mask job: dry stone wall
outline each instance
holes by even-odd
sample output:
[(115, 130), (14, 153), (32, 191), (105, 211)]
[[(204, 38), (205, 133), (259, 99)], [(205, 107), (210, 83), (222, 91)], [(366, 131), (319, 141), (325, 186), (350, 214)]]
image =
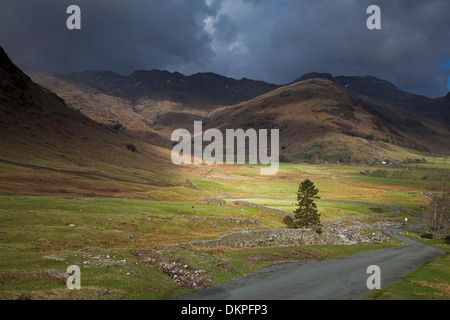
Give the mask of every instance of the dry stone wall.
[(388, 241), (389, 237), (384, 234), (382, 230), (401, 227), (401, 223), (397, 221), (388, 221), (379, 221), (373, 224), (369, 224), (358, 221), (351, 223), (346, 222), (341, 224), (334, 223), (324, 228), (324, 232), (319, 234), (312, 230), (308, 229), (295, 229), (257, 230), (231, 233), (214, 240), (198, 241), (181, 244), (183, 246), (208, 247), (221, 247), (242, 248), (257, 247), (280, 246), (290, 246), (320, 244), (349, 245), (361, 244), (366, 243)]

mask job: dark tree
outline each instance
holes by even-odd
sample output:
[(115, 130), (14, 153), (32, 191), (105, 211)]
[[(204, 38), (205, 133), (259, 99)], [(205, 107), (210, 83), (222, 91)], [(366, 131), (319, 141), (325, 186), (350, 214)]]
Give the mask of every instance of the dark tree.
[(315, 230), (316, 232), (321, 233), (322, 231), (322, 225), (320, 221), (320, 214), (318, 211), (315, 199), (320, 199), (320, 196), (318, 195), (319, 191), (316, 187), (313, 182), (308, 179), (300, 184), (297, 195), (298, 204), (298, 208), (294, 212), (294, 217), (286, 217), (284, 221), (289, 227), (296, 228), (310, 228)]

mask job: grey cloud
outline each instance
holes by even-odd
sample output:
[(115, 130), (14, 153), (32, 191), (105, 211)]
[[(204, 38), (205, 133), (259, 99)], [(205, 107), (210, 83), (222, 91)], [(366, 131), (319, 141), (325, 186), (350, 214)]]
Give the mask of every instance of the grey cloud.
[[(82, 11), (82, 30), (73, 32), (65, 29), (66, 9), (73, 1), (57, 0), (28, 1), (24, 0), (2, 0), (0, 4), (0, 43), (13, 59), (40, 69), (71, 71), (94, 69), (105, 69), (127, 74), (137, 69), (165, 69), (189, 74), (201, 71), (210, 71), (237, 78), (247, 77), (282, 84), (290, 82), (307, 72), (327, 72), (337, 75), (372, 75), (391, 81), (405, 90), (430, 96), (445, 95), (450, 69), (441, 67), (450, 57), (450, 2), (446, 0), (313, 0), (154, 0), (150, 1), (132, 0), (128, 1), (110, 0), (76, 0)], [(382, 12), (382, 29), (370, 31), (366, 27), (366, 8), (372, 4), (380, 5)], [(213, 32), (205, 29), (205, 20), (208, 16), (213, 22)]]
[(236, 38), (238, 34), (239, 31), (237, 27), (231, 18), (227, 15), (220, 15), (217, 19), (217, 20), (214, 24), (214, 29), (216, 30), (215, 34), (215, 38), (220, 41), (222, 42), (229, 43), (233, 42)]
[(203, 29), (202, 20), (206, 15), (211, 14), (211, 9), (202, 1), (144, 1), (78, 0), (82, 15), (82, 30), (70, 31), (66, 28), (66, 8), (74, 1), (56, 0), (46, 0), (33, 2), (20, 0), (5, 0), (0, 5), (2, 16), (0, 20), (0, 41), (11, 56), (22, 62), (37, 67), (54, 70), (108, 69), (118, 72), (130, 72), (134, 69), (153, 68), (168, 68), (190, 64), (194, 65), (204, 63), (212, 56), (209, 37)]
[[(249, 71), (264, 70), (265, 79), (274, 79), (278, 82), (287, 82), (304, 73), (313, 71), (328, 72), (338, 75), (374, 75), (394, 82), (403, 89), (432, 96), (447, 94), (446, 86), (449, 69), (438, 68), (450, 57), (450, 23), (447, 14), (450, 10), (450, 2), (441, 0), (419, 1), (368, 1), (344, 0), (340, 1), (320, 0), (314, 2), (300, 1), (287, 1), (288, 5), (283, 12), (262, 14), (259, 19), (263, 21), (269, 19), (273, 15), (277, 15), (277, 19), (270, 31), (270, 35), (261, 34), (258, 44), (253, 43), (252, 57), (245, 60), (248, 64), (242, 67)], [(366, 21), (369, 16), (366, 12), (367, 6), (377, 2), (382, 11), (382, 30), (369, 31), (366, 26)], [(245, 39), (245, 43), (252, 43), (253, 39)]]

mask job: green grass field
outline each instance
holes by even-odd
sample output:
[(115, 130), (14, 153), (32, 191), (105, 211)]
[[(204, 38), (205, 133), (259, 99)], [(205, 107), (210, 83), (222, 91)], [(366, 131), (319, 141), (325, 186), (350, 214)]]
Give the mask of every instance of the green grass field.
[[(281, 216), (267, 213), (256, 209), (230, 205), (231, 201), (239, 199), (292, 213), (295, 207), (298, 184), (306, 178), (311, 179), (319, 189), (322, 199), (334, 200), (338, 202), (319, 201), (318, 206), (323, 221), (350, 216), (367, 216), (390, 212), (373, 206), (377, 204), (395, 205), (420, 212), (427, 203), (423, 193), (440, 184), (440, 177), (449, 174), (450, 164), (419, 164), (417, 173), (398, 176), (399, 168), (388, 169), (384, 177), (371, 176), (377, 168), (357, 166), (282, 164), (277, 176), (259, 176), (259, 167), (243, 166), (202, 167), (172, 179), (172, 185), (160, 187), (137, 185), (127, 182), (112, 181), (81, 175), (73, 179), (80, 184), (95, 185), (106, 194), (111, 187), (113, 196), (90, 196), (78, 191), (71, 195), (69, 187), (59, 194), (49, 196), (0, 194), (0, 299), (164, 299), (192, 291), (165, 275), (159, 263), (139, 259), (132, 250), (157, 252), (164, 260), (188, 265), (194, 270), (203, 270), (209, 285), (216, 285), (276, 262), (307, 259), (329, 259), (367, 250), (373, 250), (400, 245), (395, 242), (355, 246), (306, 246), (275, 248), (227, 249), (223, 248), (186, 250), (173, 245), (192, 241), (214, 239), (231, 232), (269, 228), (285, 228)], [(370, 299), (422, 298), (427, 299), (441, 298), (439, 281), (449, 286), (448, 258), (443, 257), (418, 270), (411, 280), (406, 279), (397, 286), (406, 285), (412, 295), (397, 294), (395, 285), (373, 294)], [(22, 167), (13, 172), (15, 166), (3, 165), (1, 174), (21, 180), (28, 175), (35, 175), (36, 181), (44, 181), (47, 189), (51, 181), (67, 180), (69, 173), (45, 172)], [(46, 270), (53, 269), (64, 271), (71, 264), (80, 265), (82, 274), (82, 290), (71, 291), (67, 289), (64, 282), (47, 275)], [(224, 206), (202, 202), (201, 198), (224, 197), (229, 204)], [(186, 182), (187, 177), (203, 190), (195, 189)], [(55, 255), (66, 260), (54, 261), (44, 257)], [(39, 194), (39, 182), (34, 185), (32, 194)], [(13, 189), (19, 182), (5, 180)], [(420, 293), (427, 290), (437, 290), (429, 295)], [(356, 200), (362, 204), (341, 202), (340, 201)], [(430, 278), (439, 274), (435, 282)], [(245, 220), (239, 223), (232, 219)]]

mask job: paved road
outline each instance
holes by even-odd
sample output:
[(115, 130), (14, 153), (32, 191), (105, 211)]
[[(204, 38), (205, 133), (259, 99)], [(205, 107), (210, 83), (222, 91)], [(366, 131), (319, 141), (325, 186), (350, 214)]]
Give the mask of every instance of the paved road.
[(176, 299), (189, 300), (362, 300), (370, 291), (366, 283), (371, 274), (367, 274), (367, 268), (372, 265), (380, 266), (381, 273), (381, 285), (385, 286), (399, 281), (419, 266), (429, 262), (439, 255), (446, 253), (442, 250), (426, 246), (418, 242), (399, 235), (397, 230), (386, 230), (387, 234), (409, 245), (408, 247), (403, 247), (365, 252), (343, 258), (323, 261), (312, 261), (292, 262), (277, 264), (255, 272), (249, 275), (235, 279), (220, 287), (210, 288), (179, 297)]

